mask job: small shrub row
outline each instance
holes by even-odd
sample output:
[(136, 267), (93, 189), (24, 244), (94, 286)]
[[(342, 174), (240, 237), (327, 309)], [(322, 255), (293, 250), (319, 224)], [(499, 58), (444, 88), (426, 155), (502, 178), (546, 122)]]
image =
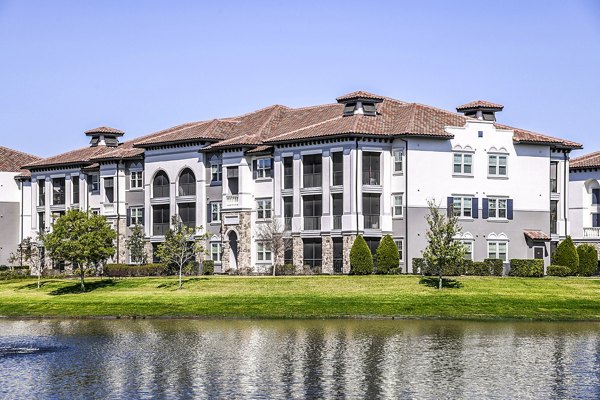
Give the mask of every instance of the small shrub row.
[(564, 277), (568, 276), (572, 273), (570, 268), (566, 266), (556, 265), (549, 265), (547, 269), (547, 275), (549, 276), (553, 276)]
[(295, 266), (291, 263), (285, 263), (287, 264), (279, 265), (275, 265), (275, 274), (278, 275), (294, 275), (295, 273)]
[(129, 277), (152, 276), (162, 276), (166, 275), (167, 269), (163, 264), (154, 263), (152, 264), (135, 265), (123, 264), (106, 264), (103, 269), (103, 273), (105, 276), (116, 277)]
[[(463, 260), (465, 261), (463, 263), (458, 265), (445, 267), (443, 274), (445, 276), (458, 276), (462, 275), (485, 276), (502, 276), (503, 272), (503, 264), (502, 260), (496, 259), (486, 259), (482, 261)], [(438, 275), (438, 271), (428, 266), (423, 258), (413, 258), (413, 273), (415, 273), (427, 276), (433, 276)]]
[(543, 277), (544, 273), (544, 261), (541, 259), (510, 259), (510, 270), (509, 275), (519, 277)]
[(202, 274), (205, 275), (213, 275), (214, 273), (214, 261), (212, 260), (204, 260), (202, 263)]

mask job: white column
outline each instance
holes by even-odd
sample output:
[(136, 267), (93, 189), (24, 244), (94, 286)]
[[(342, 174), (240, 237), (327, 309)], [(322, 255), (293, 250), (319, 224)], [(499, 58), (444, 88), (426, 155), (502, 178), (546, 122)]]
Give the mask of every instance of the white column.
[(331, 203), (330, 186), (332, 182), (331, 177), (331, 155), (329, 150), (323, 152), (322, 163), (322, 206), (321, 229), (325, 231), (329, 231), (333, 228), (331, 212)]

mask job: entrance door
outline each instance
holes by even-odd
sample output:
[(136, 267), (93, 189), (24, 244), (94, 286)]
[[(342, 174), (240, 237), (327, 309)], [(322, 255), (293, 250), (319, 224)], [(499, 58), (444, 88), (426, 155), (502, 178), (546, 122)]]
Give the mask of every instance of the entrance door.
[(544, 257), (544, 247), (534, 247), (534, 258), (537, 259), (543, 259)]

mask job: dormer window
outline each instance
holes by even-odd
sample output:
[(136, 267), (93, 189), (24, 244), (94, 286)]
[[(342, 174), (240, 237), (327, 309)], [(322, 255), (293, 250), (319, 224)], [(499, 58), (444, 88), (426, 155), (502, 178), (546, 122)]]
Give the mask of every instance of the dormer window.
[(364, 115), (375, 116), (377, 113), (376, 107), (374, 103), (366, 103), (364, 102), (362, 103)]
[(463, 113), (467, 117), (475, 118), (481, 120), (486, 121), (490, 121), (495, 122), (496, 118), (495, 113), (504, 110), (502, 105), (481, 100), (477, 100), (460, 106), (456, 108), (457, 112)]
[(354, 114), (356, 110), (356, 103), (347, 103), (344, 108), (344, 116), (349, 116), (354, 115)]
[(98, 128), (92, 129), (85, 132), (87, 136), (91, 137), (90, 144), (91, 147), (103, 146), (112, 147), (118, 147), (119, 143), (118, 137), (123, 136), (124, 132), (117, 129), (112, 128), (103, 126)]

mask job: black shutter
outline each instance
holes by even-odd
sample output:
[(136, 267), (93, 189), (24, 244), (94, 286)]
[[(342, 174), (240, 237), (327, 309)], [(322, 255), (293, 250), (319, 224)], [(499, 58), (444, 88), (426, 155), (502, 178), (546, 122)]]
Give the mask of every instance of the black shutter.
[(508, 199), (507, 202), (507, 219), (512, 220), (513, 218), (513, 199)]
[(482, 218), (484, 219), (488, 219), (489, 213), (488, 203), (488, 199), (487, 198), (483, 198), (482, 201)]
[(127, 208), (127, 217), (126, 222), (128, 226), (131, 226), (131, 208)]
[(452, 217), (453, 215), (453, 197), (449, 196), (451, 197), (447, 197), (447, 215), (448, 217)]
[(208, 203), (207, 208), (207, 223), (211, 223), (212, 219), (211, 221), (212, 216), (211, 211), (211, 203)]
[(472, 218), (477, 219), (478, 217), (478, 198), (473, 198), (472, 201)]
[(270, 177), (273, 178), (274, 176), (274, 158), (271, 158), (271, 164), (270, 173)]
[(253, 160), (252, 164), (253, 172), (253, 179), (257, 179), (257, 160)]

